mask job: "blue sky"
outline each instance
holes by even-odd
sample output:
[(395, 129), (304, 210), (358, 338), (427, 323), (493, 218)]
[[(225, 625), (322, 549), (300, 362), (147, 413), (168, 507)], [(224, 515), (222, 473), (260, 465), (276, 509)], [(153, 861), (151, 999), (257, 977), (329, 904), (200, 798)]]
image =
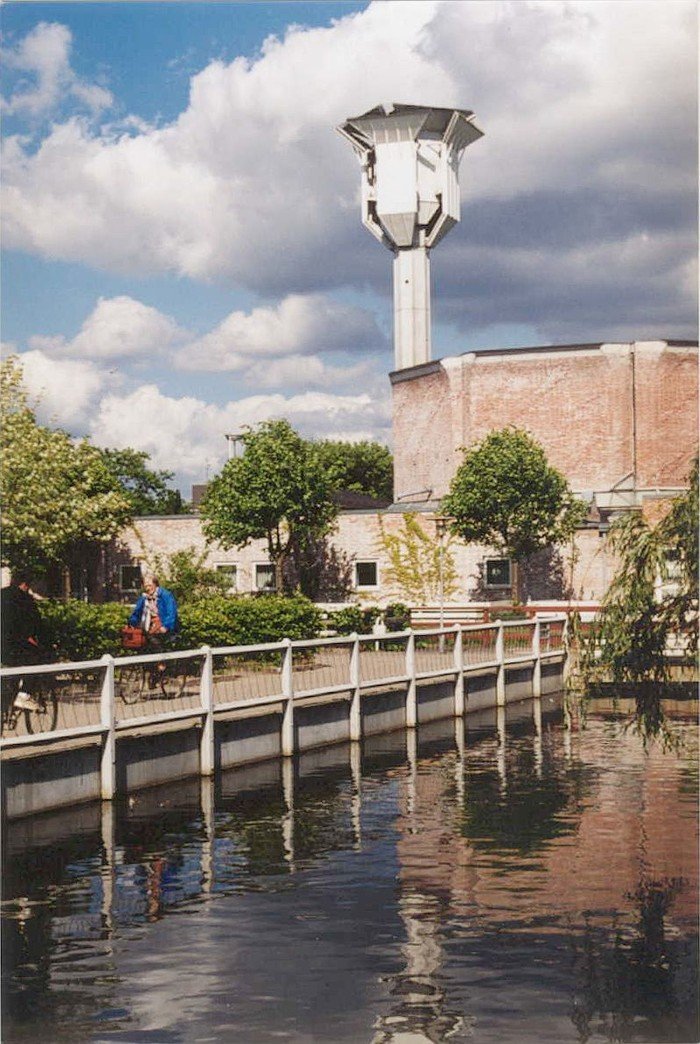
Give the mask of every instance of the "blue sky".
[(391, 258), (360, 226), (358, 163), (333, 128), (345, 118), (388, 100), (473, 108), (484, 135), (462, 162), (462, 221), (433, 254), (433, 353), (436, 357), (484, 347), (696, 336), (696, 268), (696, 5), (679, 0), (617, 3), (393, 0), (385, 3), (7, 3), (2, 6), (3, 126), (3, 345), (19, 355), (40, 415), (103, 445), (145, 448), (157, 466), (174, 471), (184, 492), (225, 460), (225, 432), (283, 415), (307, 435), (390, 440)]

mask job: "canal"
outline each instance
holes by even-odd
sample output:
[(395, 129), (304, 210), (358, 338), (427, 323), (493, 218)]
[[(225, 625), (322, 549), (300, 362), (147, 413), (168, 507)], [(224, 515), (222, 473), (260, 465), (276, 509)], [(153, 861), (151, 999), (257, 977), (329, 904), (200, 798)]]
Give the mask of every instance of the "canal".
[(136, 794), (121, 805), (87, 805), (6, 825), (3, 849), (3, 1041), (173, 1042), (441, 1042), (698, 1041), (698, 806), (697, 703), (678, 705), (671, 712), (678, 749), (643, 743), (602, 704), (594, 705), (585, 728), (566, 728), (558, 700), (545, 698), (426, 727), (227, 772), (214, 781), (195, 779)]

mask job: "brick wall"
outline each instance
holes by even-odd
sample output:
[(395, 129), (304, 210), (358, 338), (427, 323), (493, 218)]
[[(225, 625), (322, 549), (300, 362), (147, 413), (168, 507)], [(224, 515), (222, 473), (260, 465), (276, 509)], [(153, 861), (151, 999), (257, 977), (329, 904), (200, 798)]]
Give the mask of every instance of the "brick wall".
[(625, 344), (471, 353), (393, 375), (395, 495), (414, 489), (432, 489), (434, 498), (443, 496), (462, 457), (461, 448), (475, 444), (490, 431), (512, 425), (527, 429), (543, 445), (551, 463), (565, 474), (575, 490), (609, 490), (636, 469), (638, 487), (682, 486), (697, 446), (697, 348), (660, 342)]

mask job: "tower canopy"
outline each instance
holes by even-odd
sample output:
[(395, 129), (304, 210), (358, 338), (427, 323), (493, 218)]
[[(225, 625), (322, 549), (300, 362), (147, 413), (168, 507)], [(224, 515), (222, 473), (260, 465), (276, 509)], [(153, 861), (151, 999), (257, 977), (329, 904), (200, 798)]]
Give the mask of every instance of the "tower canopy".
[(474, 113), (468, 110), (391, 103), (378, 106), (359, 116), (349, 118), (337, 129), (351, 144), (359, 156), (363, 171), (363, 223), (373, 235), (391, 249), (419, 246), (433, 247), (460, 218), (460, 201), (457, 174), (462, 151), (484, 133), (473, 123)]

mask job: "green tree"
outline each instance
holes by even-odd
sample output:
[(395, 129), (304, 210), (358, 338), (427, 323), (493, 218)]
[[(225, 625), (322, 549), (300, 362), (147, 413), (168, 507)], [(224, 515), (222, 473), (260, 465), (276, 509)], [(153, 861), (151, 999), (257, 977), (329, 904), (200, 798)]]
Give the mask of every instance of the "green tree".
[(185, 604), (214, 596), (224, 596), (228, 593), (229, 583), (227, 576), (206, 565), (207, 551), (197, 551), (196, 546), (192, 545), (165, 556), (156, 554), (147, 560), (149, 572), (157, 576), (162, 586), (171, 590), (180, 604)]
[(384, 580), (414, 605), (431, 604), (454, 593), (456, 589), (457, 574), (453, 556), (449, 550), (451, 539), (442, 546), (439, 539), (431, 537), (421, 525), (413, 512), (403, 515), (402, 528), (396, 532), (388, 531), (381, 516), (379, 516), (380, 536), (379, 540), (381, 548), (387, 556), (388, 564), (384, 571)]
[(161, 470), (153, 470), (147, 466), (150, 459), (148, 452), (127, 449), (101, 449), (105, 464), (110, 473), (115, 477), (128, 499), (134, 515), (160, 515), (181, 514), (185, 509), (180, 492), (168, 485), (174, 477), (172, 472)]
[(275, 570), (277, 591), (289, 590), (284, 567), (286, 559), (293, 553), (300, 555), (299, 585), (303, 594), (308, 588), (302, 563), (310, 555), (309, 548), (332, 529), (337, 514), (331, 481), (311, 442), (302, 438), (285, 420), (264, 422), (255, 430), (249, 429), (242, 435), (243, 455), (228, 461), (221, 472), (209, 485), (201, 509), (204, 533), (209, 540), (217, 540), (225, 548), (245, 546), (255, 539), (264, 539)]
[(25, 567), (44, 572), (51, 565), (67, 565), (87, 546), (106, 543), (132, 519), (131, 507), (121, 488), (106, 466), (101, 452), (84, 440), (75, 441), (64, 431), (51, 429), (38, 423), (23, 386), (21, 366), (15, 357), (8, 357), (0, 368), (0, 404), (3, 422), (0, 437), (0, 507), (3, 523), (2, 559), (11, 568)]
[(594, 688), (600, 681), (633, 685), (635, 699), (635, 721), (645, 738), (664, 730), (662, 700), (674, 680), (672, 664), (668, 654), (671, 647), (688, 656), (696, 655), (698, 640), (698, 463), (696, 458), (687, 491), (675, 499), (665, 517), (653, 524), (637, 512), (626, 514), (612, 524), (607, 542), (619, 561), (616, 572), (603, 601), (600, 613), (587, 638), (583, 641), (580, 667), (583, 683)]
[(564, 476), (548, 463), (544, 450), (526, 431), (511, 426), (491, 433), (467, 452), (454, 477), (448, 494), (442, 502), (442, 511), (453, 518), (452, 531), (466, 541), (485, 544), (501, 552), (516, 563), (515, 601), (518, 601), (517, 565), (539, 550), (569, 539), (586, 514), (586, 506), (575, 498)]
[(323, 466), (327, 471), (335, 489), (363, 493), (376, 498), (391, 501), (393, 494), (393, 458), (387, 447), (369, 440), (355, 442), (328, 440), (322, 440), (315, 443), (316, 451)]

